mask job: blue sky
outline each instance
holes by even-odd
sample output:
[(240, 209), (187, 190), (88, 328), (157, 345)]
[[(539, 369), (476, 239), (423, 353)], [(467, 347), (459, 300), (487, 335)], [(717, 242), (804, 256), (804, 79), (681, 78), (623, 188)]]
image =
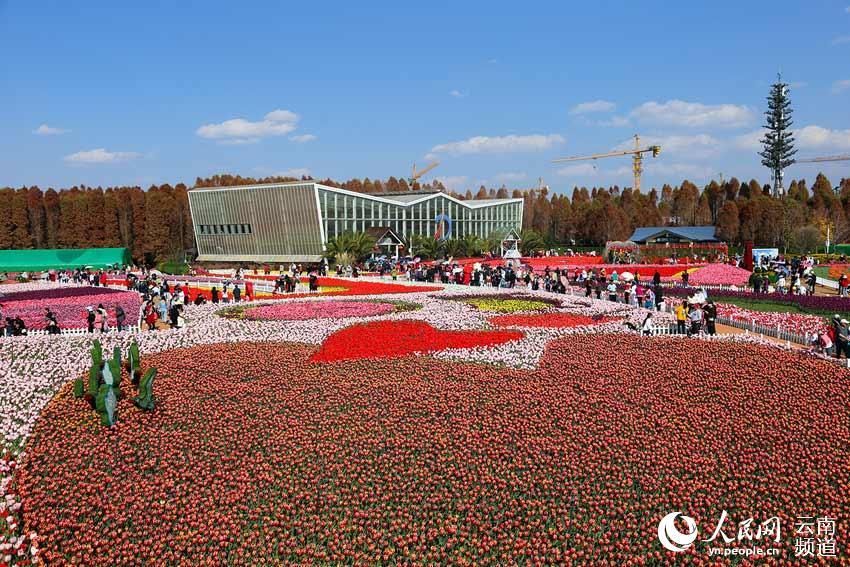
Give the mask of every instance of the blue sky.
[[(566, 191), (576, 184), (631, 185), (630, 160), (623, 158), (566, 166), (550, 163), (555, 157), (608, 151), (628, 141), (634, 133), (663, 146), (662, 156), (648, 163), (643, 187), (690, 179), (700, 184), (719, 174), (769, 181), (756, 153), (765, 95), (779, 68), (792, 87), (800, 157), (850, 152), (850, 0), (775, 1), (643, 2), (180, 2), (0, 1), (0, 185), (70, 186), (193, 182), (195, 177), (224, 172), (254, 177), (295, 171), (331, 178), (406, 176), (413, 161), (423, 166), (433, 156), (442, 164), (432, 173), (459, 191), (482, 184), (530, 187), (541, 177), (555, 190)], [(850, 161), (821, 168), (834, 179), (850, 175)], [(795, 165), (788, 177), (814, 177), (816, 167)], [(777, 31), (783, 37), (777, 47), (771, 38)]]

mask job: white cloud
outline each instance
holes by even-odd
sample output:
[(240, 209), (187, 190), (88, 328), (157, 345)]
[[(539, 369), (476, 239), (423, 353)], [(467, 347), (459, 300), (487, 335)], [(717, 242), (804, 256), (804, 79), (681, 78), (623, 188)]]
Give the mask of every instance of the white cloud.
[[(800, 149), (850, 149), (850, 130), (833, 130), (815, 125), (809, 125), (793, 131), (796, 147)], [(764, 128), (733, 138), (732, 145), (738, 149), (756, 151), (762, 148), (761, 141), (765, 132)]]
[(833, 130), (814, 125), (808, 125), (794, 132), (798, 148), (804, 149), (817, 149), (822, 148), (843, 149), (850, 149), (850, 129), (842, 130)]
[(469, 181), (468, 176), (441, 176), (439, 177), (435, 177), (434, 180), (438, 181), (450, 190), (459, 191), (465, 188)]
[(850, 6), (849, 6), (845, 8), (845, 12), (850, 13)]
[(221, 140), (217, 143), (224, 145), (242, 145), (255, 144), (259, 142), (259, 138), (235, 138), (233, 139), (229, 139)]
[(832, 93), (837, 94), (842, 92), (850, 88), (850, 79), (845, 79), (843, 80), (839, 80), (834, 82), (832, 86)]
[(299, 178), (299, 179), (303, 176), (311, 176), (311, 171), (307, 168), (292, 168), (286, 170), (280, 171), (273, 174), (274, 177), (290, 177)]
[[(656, 145), (661, 146), (662, 154), (682, 154), (691, 159), (708, 158), (717, 154), (721, 148), (721, 141), (707, 134), (698, 134), (696, 135), (646, 136), (640, 139), (641, 147)], [(630, 150), (634, 148), (634, 139), (629, 139), (615, 146), (614, 150)]]
[(456, 98), (463, 98), (467, 96), (467, 94), (456, 89), (449, 91), (449, 95)]
[(627, 126), (631, 123), (628, 117), (617, 115), (613, 115), (610, 119), (603, 121), (599, 122), (599, 126), (612, 127), (622, 127)]
[(524, 172), (502, 172), (504, 173), (499, 173), (493, 176), (493, 180), (497, 182), (504, 183), (508, 183), (520, 181), (527, 178), (527, 174)]
[(808, 82), (804, 81), (793, 81), (789, 83), (789, 87), (793, 88), (791, 89), (803, 88), (808, 86)]
[(558, 176), (572, 177), (585, 177), (594, 176), (599, 173), (598, 167), (592, 163), (585, 162), (583, 163), (577, 163), (562, 167), (555, 171)]
[(289, 139), (297, 143), (304, 143), (314, 141), (318, 139), (317, 135), (309, 134), (302, 134), (300, 135), (291, 136)]
[(539, 134), (531, 135), (511, 135), (498, 137), (476, 136), (466, 140), (446, 143), (435, 146), (431, 149), (430, 154), (446, 153), (458, 155), (463, 154), (530, 152), (545, 150), (565, 141), (561, 135), (555, 134), (544, 135)]
[(654, 161), (656, 162), (645, 162), (645, 170), (648, 175), (662, 175), (672, 177), (676, 176), (697, 179), (708, 178), (716, 173), (715, 168), (705, 165), (686, 163), (666, 163)]
[(134, 152), (110, 152), (103, 148), (99, 148), (91, 150), (78, 152), (64, 157), (63, 160), (71, 164), (93, 164), (114, 163), (126, 161), (140, 157), (141, 154)]
[(840, 36), (836, 37), (831, 41), (832, 45), (838, 45), (848, 43), (850, 43), (850, 35), (843, 35), (845, 36)]
[(731, 141), (734, 148), (745, 150), (759, 150), (761, 147), (761, 140), (765, 133), (765, 129), (759, 129), (748, 133), (737, 136)]
[(612, 102), (604, 100), (596, 100), (592, 101), (580, 103), (570, 109), (569, 114), (574, 115), (586, 114), (589, 113), (610, 112), (616, 110), (616, 104)]
[(59, 128), (50, 126), (46, 124), (41, 124), (38, 128), (33, 131), (34, 134), (39, 135), (60, 135), (69, 132), (69, 130)]
[(203, 138), (219, 140), (251, 140), (255, 141), (265, 137), (287, 135), (296, 129), (299, 116), (291, 111), (278, 109), (266, 114), (263, 120), (254, 122), (239, 118), (227, 120), (223, 122), (203, 125), (197, 129), (196, 134)]
[(630, 115), (642, 123), (667, 126), (690, 127), (739, 127), (749, 125), (754, 119), (755, 115), (753, 111), (747, 107), (733, 104), (707, 105), (700, 103), (677, 100), (669, 100), (662, 103), (651, 101), (646, 102), (631, 111)]

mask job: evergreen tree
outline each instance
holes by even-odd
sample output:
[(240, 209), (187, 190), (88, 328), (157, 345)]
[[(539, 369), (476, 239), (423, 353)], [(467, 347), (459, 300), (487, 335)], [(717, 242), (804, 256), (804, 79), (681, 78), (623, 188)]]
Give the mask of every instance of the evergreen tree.
[(767, 130), (761, 142), (764, 148), (759, 155), (763, 158), (761, 163), (772, 171), (773, 179), (773, 195), (778, 196), (783, 194), (784, 190), (782, 178), (783, 170), (794, 163), (793, 155), (797, 152), (793, 146), (794, 138), (790, 130), (792, 124), (791, 115), (793, 111), (790, 106), (789, 89), (787, 84), (782, 82), (780, 74), (778, 76), (777, 82), (771, 86), (770, 94), (767, 98), (768, 109), (765, 113), (766, 117), (766, 122), (764, 126)]

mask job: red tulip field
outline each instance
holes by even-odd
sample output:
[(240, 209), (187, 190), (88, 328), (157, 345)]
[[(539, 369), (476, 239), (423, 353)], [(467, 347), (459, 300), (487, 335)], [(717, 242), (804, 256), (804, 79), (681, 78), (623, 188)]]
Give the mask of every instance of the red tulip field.
[[(89, 376), (91, 338), (68, 336), (14, 337), (0, 340), (0, 423), (0, 565), (120, 565), (408, 564), (509, 565), (797, 564), (808, 557), (848, 562), (850, 527), (850, 372), (831, 361), (751, 337), (694, 338), (641, 336), (632, 329), (649, 312), (626, 305), (576, 296), (450, 286), (440, 291), (408, 286), (407, 294), (296, 298), (248, 303), (241, 318), (222, 305), (188, 305), (186, 329), (101, 336), (104, 352), (125, 351), (137, 340), (143, 370), (157, 369), (153, 408), (142, 409), (128, 375), (121, 382), (111, 427), (75, 389), (72, 379)], [(832, 531), (812, 535), (812, 556), (801, 545), (800, 518), (833, 519)], [(656, 313), (652, 320), (668, 325), (671, 315)]]

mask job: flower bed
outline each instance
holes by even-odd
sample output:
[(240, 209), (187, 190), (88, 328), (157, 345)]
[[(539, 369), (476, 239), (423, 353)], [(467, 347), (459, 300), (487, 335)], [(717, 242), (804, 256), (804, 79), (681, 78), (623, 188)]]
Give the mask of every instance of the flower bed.
[[(820, 314), (841, 313), (850, 313), (850, 298), (835, 295), (825, 296), (812, 296), (774, 293), (766, 294), (760, 294), (744, 291), (716, 290), (708, 290), (708, 296), (716, 300), (727, 300), (731, 302), (738, 300), (750, 302), (778, 303), (796, 307), (802, 310)], [(686, 297), (694, 293), (695, 288), (672, 287), (663, 289), (664, 296)]]
[(395, 309), (395, 305), (389, 302), (351, 301), (315, 301), (311, 302), (288, 302), (257, 306), (245, 310), (244, 317), (251, 320), (301, 320), (335, 318), (368, 317), (392, 313)]
[[(138, 412), (127, 397), (118, 403), (119, 424), (111, 430), (99, 426), (96, 415), (66, 387), (43, 412), (16, 479), (24, 501), (23, 530), (38, 532), (42, 558), (50, 564), (378, 564), (666, 564), (711, 561), (701, 540), (683, 553), (666, 552), (657, 541), (658, 520), (675, 509), (697, 519), (702, 540), (712, 534), (721, 510), (730, 511), (726, 529), (733, 533), (739, 520), (777, 515), (782, 522), (781, 558), (793, 560), (796, 515), (837, 516), (836, 539), (840, 546), (850, 535), (845, 517), (850, 507), (850, 426), (846, 418), (850, 405), (845, 372), (826, 362), (752, 344), (596, 334), (571, 336), (550, 344), (538, 370), (522, 372), (473, 364), (447, 363), (427, 357), (324, 365), (305, 363), (315, 347), (272, 343), (204, 346), (149, 356), (143, 363), (160, 369), (155, 391), (159, 404), (155, 413)], [(760, 369), (742, 381), (741, 368)]]
[(490, 323), (497, 327), (520, 327), (543, 328), (567, 328), (596, 325), (606, 323), (615, 319), (599, 316), (588, 316), (571, 313), (557, 312), (552, 313), (538, 314), (503, 315), (489, 319)]
[(511, 294), (505, 293), (503, 294), (487, 294), (471, 295), (467, 294), (446, 296), (446, 299), (461, 301), (483, 312), (494, 313), (513, 313), (525, 311), (537, 311), (559, 306), (560, 302), (555, 299), (538, 296)]
[(49, 285), (46, 286), (3, 294), (0, 300), (4, 317), (20, 316), (29, 329), (41, 329), (46, 327), (45, 308), (49, 308), (55, 313), (60, 328), (83, 328), (87, 327), (86, 316), (86, 306), (96, 307), (102, 303), (107, 310), (110, 326), (116, 326), (115, 307), (121, 306), (126, 314), (128, 323), (137, 321), (141, 302), (139, 294), (134, 291), (125, 291), (102, 287), (81, 286), (81, 287)]
[(828, 323), (826, 318), (818, 316), (797, 313), (757, 311), (725, 303), (717, 303), (719, 316), (741, 321), (752, 322), (756, 324), (773, 328), (778, 327), (784, 330), (803, 336), (807, 334), (811, 335), (821, 332), (825, 332), (828, 328)]
[(709, 264), (691, 273), (689, 277), (689, 283), (693, 285), (730, 285), (743, 286), (747, 284), (751, 275), (750, 271), (727, 264)]
[(679, 265), (659, 264), (591, 264), (580, 262), (575, 263), (559, 264), (536, 263), (531, 265), (537, 273), (542, 272), (547, 266), (552, 270), (559, 268), (562, 270), (567, 270), (571, 276), (576, 268), (591, 271), (605, 269), (607, 275), (610, 275), (614, 270), (619, 273), (628, 272), (637, 275), (642, 279), (652, 278), (657, 270), (662, 278), (678, 278), (684, 270), (692, 271), (704, 265), (702, 264)]
[(514, 331), (449, 331), (437, 329), (423, 321), (379, 321), (372, 323), (360, 324), (345, 328), (331, 335), (316, 353), (311, 356), (310, 361), (323, 362), (343, 360), (396, 358), (414, 353), (427, 353), (452, 348), (469, 348), (495, 345), (522, 338), (524, 334)]

